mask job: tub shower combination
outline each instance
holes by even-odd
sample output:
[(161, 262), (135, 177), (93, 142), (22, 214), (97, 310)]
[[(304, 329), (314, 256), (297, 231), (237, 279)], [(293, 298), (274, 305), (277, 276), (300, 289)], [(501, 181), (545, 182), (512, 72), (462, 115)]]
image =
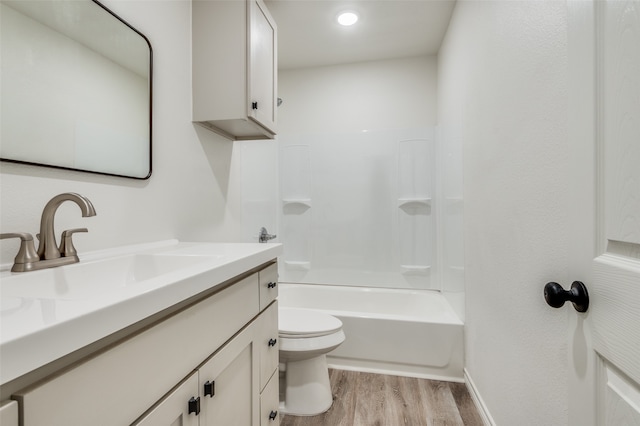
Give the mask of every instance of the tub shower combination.
[(373, 131), (345, 134), (287, 135), (280, 136), (280, 238), (284, 245), (284, 253), (279, 262), (280, 306), (319, 310), (330, 314), (342, 320), (346, 340), (327, 356), (329, 365), (336, 368), (462, 381), (463, 373), (463, 324), (441, 292), (441, 278), (437, 266), (443, 245), (437, 242), (435, 184), (434, 138), (432, 129), (406, 129), (389, 131)]

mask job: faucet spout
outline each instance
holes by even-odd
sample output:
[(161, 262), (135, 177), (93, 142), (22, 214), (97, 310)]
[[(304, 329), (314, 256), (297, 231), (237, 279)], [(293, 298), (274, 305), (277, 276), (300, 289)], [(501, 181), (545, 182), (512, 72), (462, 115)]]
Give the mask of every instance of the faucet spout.
[(40, 228), (40, 241), (38, 249), (38, 254), (41, 260), (55, 259), (62, 257), (57, 245), (54, 230), (54, 216), (59, 206), (66, 201), (74, 201), (80, 208), (82, 213), (82, 217), (90, 217), (96, 215), (94, 207), (90, 201), (85, 197), (79, 194), (73, 193), (63, 193), (54, 197), (46, 204), (42, 214)]

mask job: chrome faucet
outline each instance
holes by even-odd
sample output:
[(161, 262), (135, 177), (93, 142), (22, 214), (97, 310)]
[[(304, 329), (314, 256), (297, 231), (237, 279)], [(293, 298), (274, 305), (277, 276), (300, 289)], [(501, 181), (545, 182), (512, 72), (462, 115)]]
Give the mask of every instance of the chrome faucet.
[(36, 253), (32, 235), (27, 233), (6, 233), (0, 234), (0, 239), (11, 238), (21, 238), (20, 248), (11, 271), (16, 272), (22, 272), (49, 268), (79, 262), (78, 256), (72, 241), (72, 234), (79, 232), (88, 232), (87, 228), (79, 228), (62, 231), (60, 246), (57, 246), (54, 228), (54, 217), (59, 206), (66, 201), (73, 201), (80, 207), (83, 217), (90, 217), (96, 215), (94, 207), (86, 197), (75, 193), (63, 193), (54, 197), (46, 204), (42, 214), (39, 235), (40, 243)]
[(259, 237), (259, 242), (261, 243), (265, 243), (277, 237), (276, 236), (275, 234), (269, 234), (265, 227), (260, 228)]

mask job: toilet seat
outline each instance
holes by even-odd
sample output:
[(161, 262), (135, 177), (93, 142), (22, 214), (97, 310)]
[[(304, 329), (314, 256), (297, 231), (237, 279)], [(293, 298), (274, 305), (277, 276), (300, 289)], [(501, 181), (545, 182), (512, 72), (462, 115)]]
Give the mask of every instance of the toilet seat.
[(285, 338), (309, 338), (327, 336), (336, 333), (342, 329), (342, 322), (338, 319), (325, 313), (313, 310), (281, 307), (278, 312), (279, 328), (279, 336)]

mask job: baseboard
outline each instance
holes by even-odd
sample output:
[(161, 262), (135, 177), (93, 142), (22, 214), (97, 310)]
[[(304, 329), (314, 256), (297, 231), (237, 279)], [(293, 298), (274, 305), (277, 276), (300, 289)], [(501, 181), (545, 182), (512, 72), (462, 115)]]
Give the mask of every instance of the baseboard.
[(467, 369), (464, 367), (464, 377), (466, 386), (477, 409), (482, 419), (485, 426), (496, 426), (496, 424), (491, 416), (487, 407), (480, 395)]

